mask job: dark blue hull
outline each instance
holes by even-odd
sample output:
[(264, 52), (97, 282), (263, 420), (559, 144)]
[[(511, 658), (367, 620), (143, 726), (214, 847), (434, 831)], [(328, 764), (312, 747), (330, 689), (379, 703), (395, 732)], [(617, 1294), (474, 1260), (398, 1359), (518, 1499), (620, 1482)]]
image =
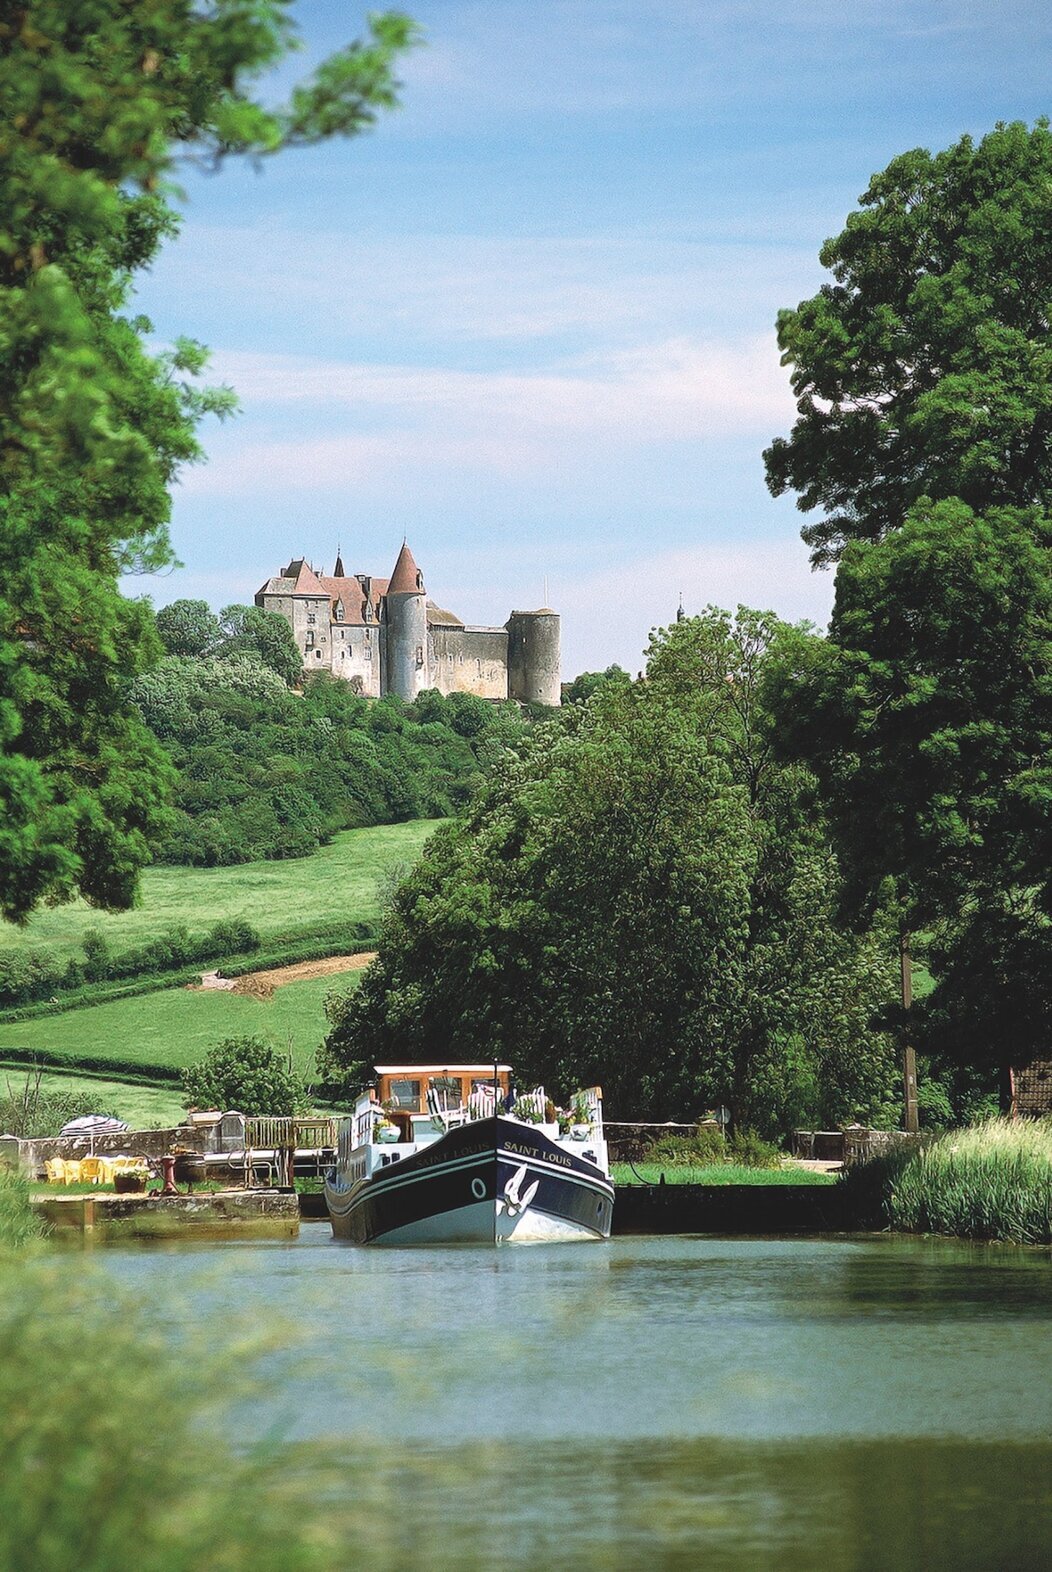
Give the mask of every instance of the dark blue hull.
[(464, 1125), (410, 1156), (390, 1162), (369, 1176), (347, 1183), (338, 1171), (326, 1181), (325, 1195), (335, 1237), (359, 1243), (450, 1243), (547, 1242), (606, 1238), (610, 1235), (614, 1193), (611, 1181), (597, 1164), (556, 1144), (535, 1127), (499, 1116)]

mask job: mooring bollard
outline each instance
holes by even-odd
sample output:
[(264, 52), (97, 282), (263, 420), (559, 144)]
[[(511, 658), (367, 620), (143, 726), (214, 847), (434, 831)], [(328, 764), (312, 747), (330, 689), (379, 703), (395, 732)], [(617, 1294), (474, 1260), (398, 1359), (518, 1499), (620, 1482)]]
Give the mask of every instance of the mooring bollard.
[(175, 1196), (179, 1194), (175, 1181), (175, 1172), (176, 1158), (172, 1155), (165, 1155), (160, 1159), (163, 1171), (163, 1187), (160, 1193), (162, 1197)]

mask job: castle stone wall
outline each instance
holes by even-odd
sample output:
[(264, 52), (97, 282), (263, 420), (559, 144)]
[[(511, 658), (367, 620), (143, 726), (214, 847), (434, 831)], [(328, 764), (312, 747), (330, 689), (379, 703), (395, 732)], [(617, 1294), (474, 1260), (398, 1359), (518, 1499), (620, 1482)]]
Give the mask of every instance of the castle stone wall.
[(363, 627), (355, 625), (343, 626), (335, 622), (331, 626), (331, 669), (334, 675), (349, 682), (359, 692), (368, 697), (379, 697), (381, 692), (380, 630), (375, 624)]
[(431, 685), (444, 694), (455, 692), (470, 692), (483, 699), (504, 700), (508, 697), (507, 633), (505, 629), (460, 628), (436, 625), (430, 629), (431, 659)]
[(507, 624), (508, 640), (508, 676), (509, 696), (514, 700), (556, 707), (561, 704), (561, 680), (560, 619), (557, 613), (544, 610), (535, 612), (513, 612)]
[(393, 693), (410, 703), (422, 691), (432, 685), (428, 668), (428, 633), (426, 617), (426, 596), (422, 593), (388, 594), (386, 598), (386, 663), (384, 691)]

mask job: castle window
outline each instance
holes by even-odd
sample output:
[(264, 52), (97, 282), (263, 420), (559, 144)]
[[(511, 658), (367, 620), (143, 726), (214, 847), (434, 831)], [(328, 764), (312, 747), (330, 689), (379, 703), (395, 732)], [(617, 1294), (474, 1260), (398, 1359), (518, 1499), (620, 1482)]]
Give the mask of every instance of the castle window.
[(316, 615), (313, 613), (308, 613), (307, 618), (307, 622), (309, 626), (314, 626), (316, 623)]
[(336, 601), (334, 609), (335, 620), (341, 623), (344, 619), (344, 609), (341, 601)]
[(423, 645), (416, 647), (416, 664), (417, 668), (422, 668), (424, 664), (424, 654)]
[(322, 652), (319, 647), (315, 652), (317, 660), (322, 658)]

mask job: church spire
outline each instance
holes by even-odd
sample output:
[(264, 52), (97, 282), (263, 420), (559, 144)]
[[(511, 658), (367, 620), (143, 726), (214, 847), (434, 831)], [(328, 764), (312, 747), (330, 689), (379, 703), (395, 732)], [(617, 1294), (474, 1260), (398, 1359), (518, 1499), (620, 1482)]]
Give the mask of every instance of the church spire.
[(338, 542), (336, 559), (333, 571), (333, 576), (337, 578), (342, 578), (346, 576), (343, 563), (340, 544)]

